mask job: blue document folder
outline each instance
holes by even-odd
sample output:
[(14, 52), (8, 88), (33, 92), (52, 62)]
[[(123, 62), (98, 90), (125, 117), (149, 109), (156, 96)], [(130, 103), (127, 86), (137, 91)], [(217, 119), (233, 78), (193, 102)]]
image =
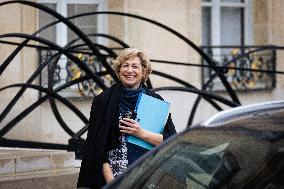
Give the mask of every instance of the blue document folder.
[[(149, 131), (156, 133), (162, 133), (168, 117), (170, 104), (167, 102), (161, 100), (142, 93), (138, 98), (135, 110), (137, 115), (136, 117), (136, 121), (138, 121), (142, 128)], [(153, 145), (142, 140), (134, 136), (130, 135), (128, 138), (128, 142), (138, 145), (142, 147), (150, 150), (154, 147)]]

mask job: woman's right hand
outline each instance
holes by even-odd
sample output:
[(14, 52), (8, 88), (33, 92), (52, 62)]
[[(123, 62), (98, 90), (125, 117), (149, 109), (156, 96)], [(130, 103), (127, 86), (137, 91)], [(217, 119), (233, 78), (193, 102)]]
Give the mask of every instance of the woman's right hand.
[(162, 143), (163, 141), (163, 135), (161, 134), (148, 131), (142, 128), (138, 122), (132, 119), (128, 118), (122, 118), (124, 119), (120, 120), (119, 129), (120, 127), (120, 132), (138, 137), (139, 138), (156, 146)]
[(145, 134), (146, 134), (144, 129), (140, 126), (139, 122), (136, 121), (132, 119), (128, 118), (124, 118), (119, 121), (120, 122), (119, 127), (121, 132), (126, 134), (135, 136), (142, 139), (145, 138)]

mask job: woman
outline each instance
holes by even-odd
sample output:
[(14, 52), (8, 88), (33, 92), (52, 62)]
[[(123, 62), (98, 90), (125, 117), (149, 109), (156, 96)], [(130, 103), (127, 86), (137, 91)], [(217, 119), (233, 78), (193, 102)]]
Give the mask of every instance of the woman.
[(111, 182), (115, 176), (120, 174), (135, 160), (148, 151), (148, 150), (136, 145), (126, 142), (127, 135), (133, 135), (156, 146), (163, 142), (163, 140), (176, 133), (170, 114), (162, 134), (147, 131), (140, 127), (139, 123), (131, 118), (138, 96), (142, 93), (149, 95), (162, 100), (159, 95), (149, 90), (145, 84), (148, 77), (151, 72), (151, 68), (149, 60), (143, 52), (134, 48), (128, 48), (123, 50), (119, 56), (114, 61), (115, 70), (118, 76), (120, 81), (94, 98), (90, 114), (89, 127), (86, 143), (86, 148), (84, 157), (82, 161), (78, 183), (78, 187), (100, 188), (106, 183)]

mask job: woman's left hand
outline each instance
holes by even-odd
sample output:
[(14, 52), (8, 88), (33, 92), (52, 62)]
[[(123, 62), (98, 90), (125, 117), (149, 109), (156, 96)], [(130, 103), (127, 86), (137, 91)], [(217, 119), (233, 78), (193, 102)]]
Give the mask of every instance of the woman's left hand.
[(119, 127), (121, 132), (126, 134), (133, 135), (139, 138), (144, 138), (145, 132), (145, 131), (140, 125), (138, 122), (132, 119), (128, 118), (122, 118), (124, 119), (120, 120)]

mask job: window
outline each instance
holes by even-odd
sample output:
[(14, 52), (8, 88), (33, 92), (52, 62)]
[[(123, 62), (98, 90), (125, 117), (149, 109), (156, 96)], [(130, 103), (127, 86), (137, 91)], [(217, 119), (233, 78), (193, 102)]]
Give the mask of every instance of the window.
[[(225, 76), (233, 89), (240, 90), (269, 89), (275, 87), (275, 75), (263, 72), (254, 72), (246, 70), (236, 70), (233, 68), (250, 69), (256, 69), (274, 71), (275, 69), (275, 61), (276, 53), (274, 49), (258, 50), (258, 47), (252, 46), (253, 42), (252, 31), (252, 13), (253, 9), (252, 6), (253, 0), (203, 0), (202, 5), (202, 48), (215, 62), (216, 60), (218, 66), (225, 66), (233, 69), (225, 69)], [(209, 90), (219, 91), (220, 90), (225, 90), (220, 80), (216, 79), (209, 85)], [(215, 72), (210, 68), (203, 68), (203, 83), (204, 85)]]
[[(73, 0), (38, 0), (37, 2), (42, 4), (54, 10), (65, 17), (70, 17), (78, 14), (105, 10), (105, 1), (101, 0), (79, 0), (81, 1)], [(80, 70), (75, 64), (62, 55), (59, 59), (56, 68), (52, 69), (53, 83), (55, 87), (82, 76), (83, 73)], [(64, 24), (60, 23), (48, 28), (38, 35), (53, 42), (62, 47), (63, 47), (73, 40), (79, 37)], [(106, 33), (106, 17), (99, 15), (90, 15), (69, 20), (73, 23), (86, 34), (102, 33)], [(66, 97), (88, 96), (92, 96), (101, 91), (95, 84), (88, 81), (70, 87), (61, 94)], [(73, 55), (77, 56), (81, 61), (89, 65), (93, 71), (98, 71), (98, 66), (99, 64), (93, 56), (79, 53)], [(56, 21), (56, 18), (42, 11), (38, 11), (38, 23), (39, 29), (49, 23)], [(39, 49), (39, 63), (41, 63), (52, 56), (56, 52)], [(48, 71), (52, 70), (49, 68), (44, 70), (41, 75), (41, 85), (47, 88), (48, 82)], [(105, 43), (102, 38), (92, 38), (93, 42), (101, 44)], [(76, 45), (80, 43), (78, 41), (72, 45)]]
[(209, 45), (213, 46), (228, 45), (250, 45), (253, 43), (252, 38), (252, 0), (203, 0), (202, 7), (202, 19), (203, 23), (202, 27), (202, 46)]
[(185, 139), (180, 136), (159, 150), (158, 152), (152, 153), (145, 159), (138, 164), (122, 177), (119, 178), (115, 184), (113, 184), (114, 188), (131, 188), (136, 189), (140, 188), (147, 189), (157, 188), (168, 189), (177, 188), (181, 189), (194, 188), (202, 189), (217, 188), (226, 183), (230, 178), (238, 169), (237, 159), (227, 150), (229, 143), (224, 143), (213, 147), (205, 146), (207, 145), (202, 146), (198, 144), (190, 143), (183, 141)]
[[(96, 11), (100, 11), (104, 10), (106, 5), (104, 0), (79, 0), (81, 1), (73, 0), (37, 0), (37, 2), (49, 7), (55, 10), (63, 16), (68, 17), (78, 14), (86, 12)], [(105, 32), (105, 21), (103, 16), (94, 16), (92, 17), (84, 17), (77, 19), (71, 20), (74, 24), (78, 26), (84, 33), (88, 33), (95, 32), (101, 33)], [(56, 41), (57, 44), (64, 47), (67, 43), (69, 41), (75, 37), (73, 33), (63, 24), (58, 24), (48, 33), (42, 33), (41, 36)], [(39, 28), (43, 26), (52, 21), (55, 21), (55, 18), (39, 10)]]
[(159, 162), (160, 164), (155, 170), (145, 183), (143, 184), (143, 188), (162, 188), (166, 189), (175, 188), (198, 188), (203, 189), (212, 188), (216, 188), (228, 180), (234, 171), (234, 169), (230, 163), (231, 160), (236, 161), (233, 159), (229, 159), (225, 152), (221, 153), (208, 153), (211, 149), (199, 149), (189, 144), (180, 144), (180, 146), (176, 146), (177, 149), (173, 150), (168, 154), (164, 155), (169, 157), (162, 162)]

